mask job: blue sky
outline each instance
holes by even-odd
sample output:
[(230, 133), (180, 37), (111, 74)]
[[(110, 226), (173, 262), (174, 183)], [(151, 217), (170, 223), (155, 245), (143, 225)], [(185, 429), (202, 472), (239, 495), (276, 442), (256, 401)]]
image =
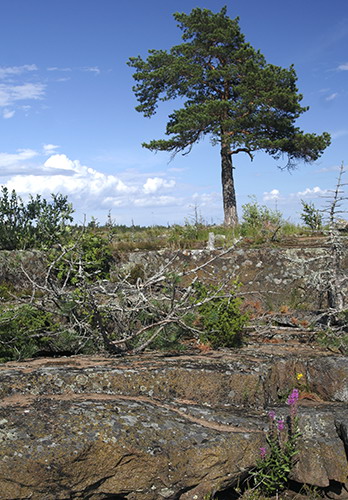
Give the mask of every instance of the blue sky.
[(283, 164), (260, 152), (253, 161), (241, 154), (235, 157), (235, 180), (239, 207), (248, 202), (250, 195), (255, 195), (260, 203), (282, 211), (285, 217), (297, 221), (301, 210), (301, 199), (312, 201), (320, 208), (324, 203), (322, 197), (328, 189), (333, 188), (341, 161), (348, 162), (348, 6), (347, 0), (333, 0), (329, 3), (316, 0), (293, 0), (289, 2), (249, 0), (156, 0), (124, 2), (117, 0), (1, 0), (0, 59), (0, 182), (24, 197), (38, 192), (48, 198), (51, 192), (67, 194), (75, 209), (78, 223), (93, 216), (104, 224), (109, 210), (116, 223), (144, 225), (182, 223), (193, 215), (195, 205), (206, 222), (220, 223), (223, 219), (221, 196), (219, 148), (211, 146), (208, 138), (194, 147), (191, 153), (185, 157), (178, 155), (172, 162), (168, 153), (152, 153), (140, 146), (142, 142), (163, 137), (168, 113), (176, 103), (165, 103), (153, 118), (147, 119), (135, 111), (136, 101), (132, 91), (132, 69), (125, 64), (128, 58), (139, 54), (145, 57), (148, 49), (167, 49), (181, 42), (181, 33), (171, 15), (175, 12), (189, 12), (196, 7), (219, 11), (226, 3), (229, 17), (240, 16), (240, 24), (247, 40), (264, 54), (268, 62), (285, 67), (294, 64), (297, 72), (299, 90), (304, 96), (302, 103), (311, 107), (297, 122), (306, 132), (320, 133), (327, 131), (332, 134), (332, 144), (318, 161), (310, 165), (302, 164), (291, 174), (276, 167)]

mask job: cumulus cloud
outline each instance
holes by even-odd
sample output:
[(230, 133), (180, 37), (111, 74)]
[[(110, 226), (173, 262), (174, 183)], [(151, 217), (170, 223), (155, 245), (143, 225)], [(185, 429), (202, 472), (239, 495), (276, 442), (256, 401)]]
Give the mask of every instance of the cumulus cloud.
[(327, 193), (327, 190), (323, 190), (319, 187), (318, 186), (311, 188), (307, 188), (303, 191), (299, 191), (297, 194), (297, 196), (303, 197), (310, 196), (315, 196), (315, 197), (323, 195)]
[(348, 62), (344, 63), (338, 66), (338, 70), (340, 70), (347, 71), (348, 69)]
[(176, 181), (172, 180), (167, 181), (163, 179), (158, 177), (153, 177), (155, 178), (148, 178), (144, 185), (143, 184), (143, 189), (145, 194), (151, 194), (156, 192), (162, 188), (171, 188), (175, 186), (175, 182)]
[[(41, 165), (37, 165), (33, 173), (33, 167), (28, 165), (25, 172), (12, 167), (17, 163), (27, 160), (39, 155), (34, 150), (20, 150), (15, 154), (0, 153), (0, 166), (8, 166), (7, 175), (12, 170), (18, 172), (6, 181), (6, 185), (10, 190), (15, 189), (18, 194), (23, 195), (39, 193), (45, 196), (53, 192), (57, 192), (68, 195), (72, 202), (84, 203), (90, 206), (116, 207), (129, 205), (138, 207), (169, 206), (179, 203), (178, 199), (172, 196), (166, 196), (157, 192), (167, 188), (175, 186), (175, 180), (168, 180), (158, 177), (148, 178), (144, 185), (142, 175), (134, 176), (132, 180), (126, 182), (118, 176), (104, 173), (90, 167), (81, 164), (79, 160), (73, 160), (64, 154), (51, 154)], [(43, 153), (53, 151), (57, 146), (50, 144), (43, 146)], [(2, 170), (3, 176), (7, 173)]]
[(280, 192), (278, 189), (274, 189), (269, 192), (264, 192), (263, 195), (263, 200), (266, 201), (279, 200), (280, 198)]
[(49, 157), (44, 164), (44, 168), (47, 170), (51, 170), (51, 174), (54, 175), (56, 171), (65, 171), (78, 172), (81, 168), (81, 167), (78, 161), (73, 161), (68, 158), (65, 154), (54, 154)]
[(10, 190), (14, 189), (24, 200), (30, 194), (40, 194), (48, 199), (51, 193), (60, 193), (68, 196), (76, 211), (76, 217), (82, 217), (85, 212), (89, 218), (92, 215), (102, 218), (111, 209), (117, 211), (118, 222), (122, 216), (125, 223), (129, 223), (132, 217), (146, 225), (150, 219), (163, 224), (164, 217), (168, 221), (182, 221), (192, 210), (193, 203), (207, 210), (210, 217), (221, 211), (221, 194), (205, 192), (192, 196), (191, 192), (185, 194), (185, 189), (176, 194), (179, 189), (171, 192), (176, 184), (172, 172), (164, 171), (156, 175), (151, 172), (139, 171), (133, 168), (130, 172), (128, 166), (118, 174), (109, 174), (83, 164), (63, 153), (56, 152), (58, 146), (53, 143), (46, 143), (37, 151), (30, 149), (22, 149), (12, 153), (0, 153), (0, 184), (7, 186)]
[(78, 197), (85, 196), (95, 198), (102, 198), (135, 192), (138, 189), (134, 186), (127, 186), (122, 180), (115, 176), (102, 173), (90, 167), (82, 165), (78, 160), (72, 160), (64, 154), (52, 154), (45, 162), (42, 169), (43, 173), (40, 177), (29, 175), (24, 178), (19, 178), (13, 179), (13, 183), (17, 183), (18, 188), (24, 192), (30, 192), (35, 189), (34, 182), (34, 178), (38, 179), (36, 189), (42, 192), (49, 191), (62, 192)]

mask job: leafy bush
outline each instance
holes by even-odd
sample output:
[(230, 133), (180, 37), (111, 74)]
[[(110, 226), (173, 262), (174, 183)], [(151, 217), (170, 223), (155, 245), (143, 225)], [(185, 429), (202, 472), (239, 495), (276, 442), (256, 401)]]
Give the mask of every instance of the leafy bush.
[(67, 233), (67, 223), (72, 221), (72, 216), (73, 210), (71, 204), (69, 204), (66, 196), (52, 194), (52, 201), (50, 202), (38, 195), (36, 197), (30, 196), (28, 203), (25, 205), (21, 197), (16, 194), (15, 189), (10, 193), (6, 187), (2, 186), (0, 198), (0, 249), (15, 250), (13, 249), (42, 248), (49, 247)]
[(60, 355), (73, 354), (79, 352), (90, 352), (91, 348), (90, 343), (67, 324), (62, 317), (39, 309), (32, 305), (22, 305), (20, 306), (0, 310), (0, 362), (23, 359), (43, 355)]
[(250, 202), (242, 206), (243, 214), (242, 213), (243, 220), (241, 227), (241, 233), (243, 236), (255, 233), (261, 230), (275, 231), (283, 223), (281, 211), (273, 210), (263, 205), (259, 205), (255, 197), (252, 196)]
[[(221, 290), (216, 286), (206, 286), (199, 282), (195, 284), (198, 316), (198, 320), (204, 332), (202, 340), (210, 343), (213, 348), (224, 347), (236, 347), (240, 345), (242, 341), (242, 331), (248, 320), (248, 314), (242, 313), (241, 309), (242, 299), (231, 294), (225, 296), (221, 296)], [(238, 287), (238, 283), (233, 283), (234, 288)]]
[(83, 268), (84, 278), (92, 280), (97, 278), (100, 279), (105, 279), (109, 278), (110, 268), (113, 259), (109, 244), (104, 238), (99, 236), (93, 232), (83, 230), (76, 230), (72, 235), (76, 241), (69, 241), (66, 253), (62, 256), (60, 249), (53, 249), (49, 255), (49, 260), (53, 263), (59, 254), (62, 258), (55, 262), (55, 269), (57, 277), (62, 280), (68, 280), (68, 282), (76, 284)]
[(51, 314), (37, 310), (28, 304), (20, 307), (0, 311), (0, 361), (25, 358), (34, 356), (40, 350), (47, 347), (48, 342), (51, 335), (57, 332), (58, 327), (55, 323)]
[(321, 230), (323, 225), (323, 216), (318, 209), (316, 209), (313, 203), (307, 203), (303, 200), (301, 200), (303, 210), (300, 216), (306, 226), (313, 230)]

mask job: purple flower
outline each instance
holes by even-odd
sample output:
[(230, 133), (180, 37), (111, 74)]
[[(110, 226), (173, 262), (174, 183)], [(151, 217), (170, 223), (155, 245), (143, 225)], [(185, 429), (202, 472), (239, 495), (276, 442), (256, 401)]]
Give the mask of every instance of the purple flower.
[(277, 427), (279, 431), (282, 431), (284, 428), (284, 420), (283, 418), (279, 418), (277, 421)]
[(261, 447), (260, 450), (260, 455), (262, 460), (265, 459), (266, 455), (267, 455), (267, 451), (265, 447)]
[(292, 391), (288, 397), (287, 402), (288, 405), (292, 406), (296, 405), (297, 402), (299, 398), (299, 390), (295, 388)]
[(271, 420), (274, 420), (276, 416), (276, 413), (273, 411), (269, 411), (268, 415)]

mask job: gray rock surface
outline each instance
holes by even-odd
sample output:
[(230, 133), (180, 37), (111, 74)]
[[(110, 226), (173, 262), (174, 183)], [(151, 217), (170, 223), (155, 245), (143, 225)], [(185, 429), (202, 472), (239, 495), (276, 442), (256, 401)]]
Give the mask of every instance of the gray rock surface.
[(279, 415), (287, 416), (288, 410), (283, 398), (294, 386), (297, 372), (303, 374), (299, 416), (301, 435), (297, 462), (292, 473), (292, 479), (297, 482), (328, 489), (334, 483), (339, 489), (341, 499), (348, 498), (344, 485), (348, 478), (347, 445), (348, 406), (347, 401), (348, 359), (306, 346), (263, 344), (257, 350), (252, 346), (229, 352), (211, 352), (204, 355), (163, 356), (155, 353), (125, 358), (81, 357), (46, 359), (4, 364), (0, 368), (1, 403), (0, 408), (0, 498), (4, 500), (23, 500), (29, 498), (50, 500), (123, 498), (145, 500), (172, 499), (189, 500), (203, 500), (204, 496), (236, 485), (256, 463), (269, 424), (268, 411), (273, 408)]

